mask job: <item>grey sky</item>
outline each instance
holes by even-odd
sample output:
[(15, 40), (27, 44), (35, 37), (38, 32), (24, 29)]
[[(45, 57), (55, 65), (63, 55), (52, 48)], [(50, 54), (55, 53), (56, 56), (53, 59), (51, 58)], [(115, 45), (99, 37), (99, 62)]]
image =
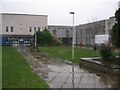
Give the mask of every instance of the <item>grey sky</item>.
[(75, 13), (75, 25), (91, 22), (93, 21), (106, 19), (114, 15), (115, 12), (118, 7), (118, 1), (120, 0), (2, 0), (2, 12), (22, 13), (37, 14), (48, 15), (48, 24), (51, 25), (72, 25), (72, 15), (69, 14), (70, 11), (74, 11)]

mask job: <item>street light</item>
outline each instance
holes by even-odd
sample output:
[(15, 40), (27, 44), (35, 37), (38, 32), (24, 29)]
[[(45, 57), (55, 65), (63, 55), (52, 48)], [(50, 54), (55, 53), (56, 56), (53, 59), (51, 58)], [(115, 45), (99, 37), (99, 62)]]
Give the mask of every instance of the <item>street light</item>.
[(72, 73), (73, 77), (72, 79), (73, 85), (73, 89), (74, 87), (74, 46), (75, 36), (74, 23), (74, 12), (71, 12), (69, 13), (73, 15), (73, 33), (72, 46)]

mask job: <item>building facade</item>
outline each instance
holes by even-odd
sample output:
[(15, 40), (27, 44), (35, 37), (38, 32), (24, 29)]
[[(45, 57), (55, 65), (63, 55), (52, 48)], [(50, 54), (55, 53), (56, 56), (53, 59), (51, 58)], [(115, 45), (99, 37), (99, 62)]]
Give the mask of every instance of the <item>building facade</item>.
[(46, 26), (47, 28), (47, 15), (39, 15), (23, 14), (14, 14), (6, 13), (2, 13), (2, 44), (5, 45), (21, 45), (19, 44), (26, 45), (30, 45), (30, 43), (34, 43), (34, 35), (36, 31), (40, 30), (40, 31), (44, 29)]
[(120, 8), (120, 0), (118, 3), (118, 8)]
[(77, 45), (89, 46), (94, 45), (95, 39), (95, 35), (101, 34), (105, 34), (105, 20), (101, 20), (103, 21), (99, 21), (86, 24), (76, 26), (76, 41)]
[[(66, 45), (70, 45), (72, 44), (73, 28), (72, 26), (54, 25), (49, 25), (47, 24), (47, 20), (48, 16), (46, 15), (40, 15), (22, 14), (18, 14), (2, 13), (1, 16), (2, 21), (0, 25), (2, 26), (2, 41), (1, 39), (3, 45), (29, 45), (33, 43), (34, 45), (34, 35), (36, 31), (40, 31), (44, 30), (45, 27), (47, 27), (49, 31), (54, 37), (55, 38), (61, 43), (68, 44)], [(78, 25), (74, 27), (75, 33), (75, 45), (80, 46), (93, 46), (95, 43), (95, 35), (108, 34), (110, 34), (110, 32), (112, 28), (115, 23), (115, 17), (109, 17), (111, 18), (99, 21), (83, 24)]]
[[(115, 23), (115, 17), (110, 17), (109, 19), (98, 21), (85, 24), (83, 24), (75, 26), (75, 30), (76, 34), (75, 43), (77, 46), (93, 46), (95, 43), (95, 35), (108, 34), (110, 34), (110, 32), (112, 28)], [(50, 25), (49, 24), (48, 29), (52, 35), (56, 38), (62, 43), (68, 44), (72, 44), (72, 37), (73, 27), (71, 26), (58, 26)]]
[(49, 32), (61, 43), (63, 43), (69, 45), (72, 43), (72, 33), (73, 27), (71, 26), (59, 26), (49, 25), (48, 28)]

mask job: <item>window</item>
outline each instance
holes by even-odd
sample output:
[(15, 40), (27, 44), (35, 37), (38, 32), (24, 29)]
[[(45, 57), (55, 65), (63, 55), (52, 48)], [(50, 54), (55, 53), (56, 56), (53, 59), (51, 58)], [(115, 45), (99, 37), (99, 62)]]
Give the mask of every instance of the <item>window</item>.
[(40, 31), (40, 27), (38, 27), (38, 31)]
[(9, 39), (8, 41), (9, 37), (6, 37), (6, 41), (8, 44)]
[(104, 29), (105, 27), (103, 24), (102, 28)]
[(36, 30), (36, 27), (34, 27), (34, 30)]
[(48, 29), (53, 29), (50, 27), (48, 27)]
[(53, 30), (53, 35), (56, 36), (56, 30)]
[(6, 26), (6, 32), (8, 32), (8, 26)]
[(56, 29), (61, 29), (59, 27)]
[(80, 31), (82, 35), (82, 28)]
[(66, 30), (66, 37), (69, 37), (69, 30)]
[(70, 30), (73, 30), (73, 28), (70, 28)]
[(32, 32), (32, 27), (29, 27), (29, 32)]
[(11, 27), (11, 32), (13, 32), (13, 27)]
[(69, 30), (69, 28), (66, 28), (66, 30)]

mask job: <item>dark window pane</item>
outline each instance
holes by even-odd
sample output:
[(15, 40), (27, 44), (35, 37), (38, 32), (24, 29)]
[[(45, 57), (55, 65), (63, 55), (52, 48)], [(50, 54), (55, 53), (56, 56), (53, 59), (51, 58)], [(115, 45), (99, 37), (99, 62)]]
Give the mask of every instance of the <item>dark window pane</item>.
[(8, 26), (6, 26), (6, 32), (8, 32)]
[(13, 32), (13, 27), (11, 27), (11, 32)]

